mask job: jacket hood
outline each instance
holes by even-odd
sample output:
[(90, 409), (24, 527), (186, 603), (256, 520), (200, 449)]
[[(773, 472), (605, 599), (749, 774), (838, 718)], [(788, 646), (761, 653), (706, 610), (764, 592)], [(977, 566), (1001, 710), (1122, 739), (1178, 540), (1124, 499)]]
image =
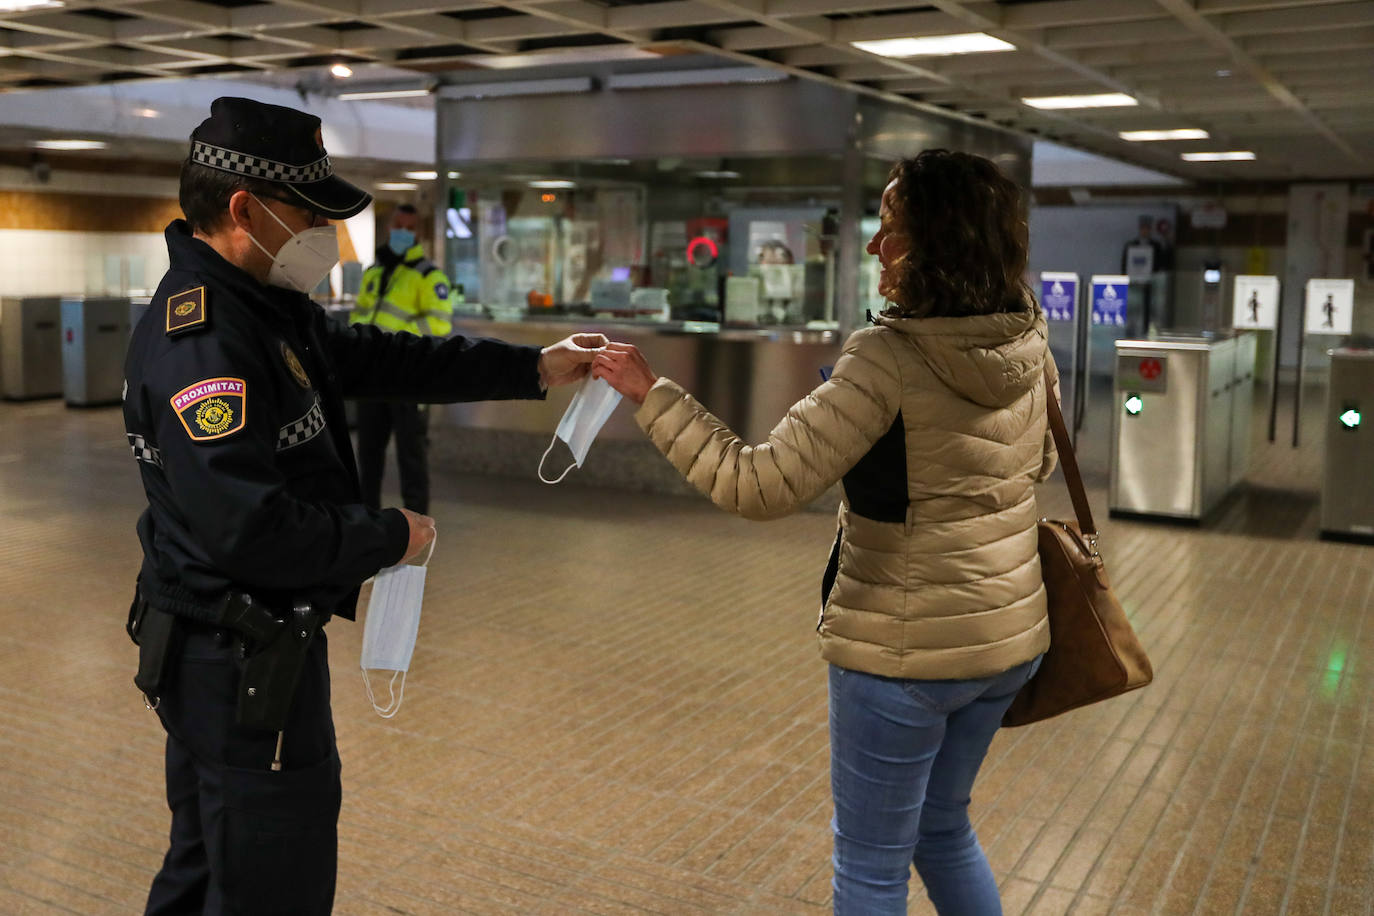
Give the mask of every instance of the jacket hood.
[(949, 388), (971, 402), (992, 408), (1008, 406), (1031, 390), (1044, 371), (1047, 349), (1047, 326), (1042, 312), (1037, 308), (1031, 311), (962, 317), (910, 318), (875, 317), (874, 323), (905, 335), (922, 355), (936, 376)]

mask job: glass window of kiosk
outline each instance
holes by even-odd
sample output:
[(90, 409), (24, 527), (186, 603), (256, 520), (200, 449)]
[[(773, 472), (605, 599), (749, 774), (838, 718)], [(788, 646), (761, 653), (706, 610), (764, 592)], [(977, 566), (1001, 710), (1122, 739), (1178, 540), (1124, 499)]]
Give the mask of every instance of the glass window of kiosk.
[[(758, 159), (671, 160), (527, 163), (486, 168), (449, 164), (444, 221), (446, 265), (455, 282), (463, 285), (468, 313), (503, 321), (559, 317), (768, 328), (834, 328), (840, 162), (833, 156)], [(862, 256), (860, 314), (876, 295), (876, 260)]]

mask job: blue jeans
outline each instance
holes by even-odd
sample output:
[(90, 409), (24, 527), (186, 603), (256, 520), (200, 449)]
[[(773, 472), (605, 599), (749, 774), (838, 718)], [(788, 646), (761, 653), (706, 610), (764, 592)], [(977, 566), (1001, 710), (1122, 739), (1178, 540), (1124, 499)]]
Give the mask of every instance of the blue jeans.
[(906, 680), (879, 677), (831, 665), (829, 679), (832, 789), (834, 800), (834, 913), (838, 916), (875, 916), (906, 913), (910, 866), (914, 864), (938, 913), (962, 916), (1001, 916), (997, 883), (971, 825), (967, 811), (974, 780), (1007, 706), (1039, 666), (1039, 657), (995, 676), (965, 680)]

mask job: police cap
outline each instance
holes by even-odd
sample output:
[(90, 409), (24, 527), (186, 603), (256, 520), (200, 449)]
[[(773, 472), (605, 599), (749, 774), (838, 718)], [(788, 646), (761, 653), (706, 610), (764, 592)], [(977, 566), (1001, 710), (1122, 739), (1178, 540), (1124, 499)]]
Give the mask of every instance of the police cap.
[(279, 184), (299, 200), (300, 205), (331, 219), (345, 219), (363, 211), (372, 200), (371, 195), (336, 175), (322, 142), (320, 118), (304, 112), (244, 98), (222, 97), (213, 101), (210, 116), (192, 132), (190, 160), (201, 165)]

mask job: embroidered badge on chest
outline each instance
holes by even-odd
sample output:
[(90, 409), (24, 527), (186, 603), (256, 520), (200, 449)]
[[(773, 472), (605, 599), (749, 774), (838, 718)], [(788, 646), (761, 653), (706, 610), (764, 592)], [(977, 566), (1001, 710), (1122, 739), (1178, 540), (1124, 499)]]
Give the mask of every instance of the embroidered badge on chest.
[(185, 388), (170, 399), (170, 403), (190, 438), (195, 441), (209, 441), (225, 437), (243, 428), (246, 420), (246, 384), (242, 379), (221, 377), (201, 381)]
[(284, 361), (291, 375), (300, 386), (307, 389), (311, 389), (311, 382), (296, 354), (286, 343), (282, 342), (280, 346)]

